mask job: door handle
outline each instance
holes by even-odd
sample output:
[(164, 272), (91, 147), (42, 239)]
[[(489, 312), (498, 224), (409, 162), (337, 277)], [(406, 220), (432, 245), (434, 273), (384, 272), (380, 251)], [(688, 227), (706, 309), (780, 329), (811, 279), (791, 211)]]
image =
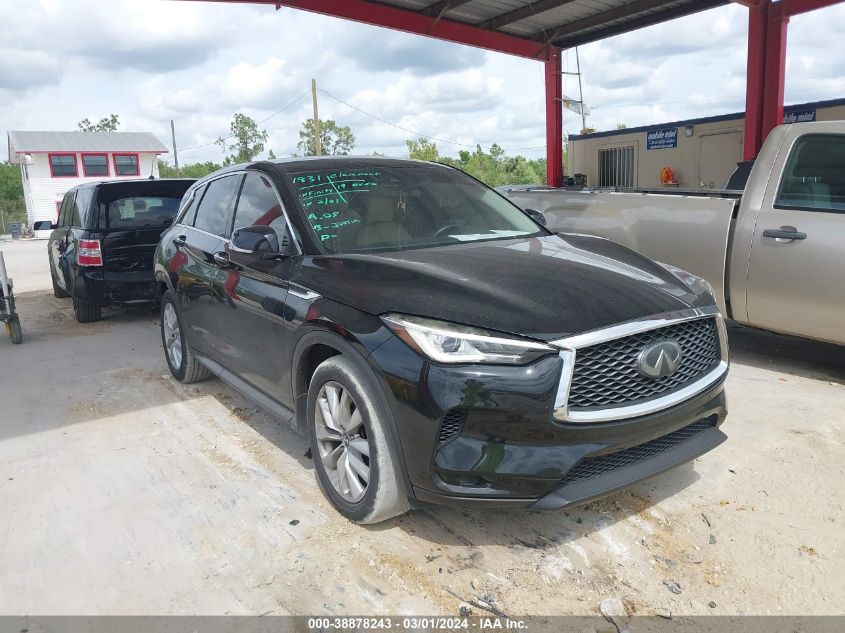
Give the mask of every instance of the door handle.
[(187, 241), (187, 237), (183, 234), (182, 234), (175, 236), (172, 241), (174, 245), (178, 248), (185, 245)]
[(218, 251), (213, 254), (213, 258), (216, 263), (222, 267), (227, 267), (230, 263), (230, 257), (228, 253), (224, 251)]
[(799, 231), (792, 227), (782, 227), (779, 229), (767, 229), (763, 231), (763, 237), (772, 238), (780, 241), (803, 240), (807, 238), (807, 234)]

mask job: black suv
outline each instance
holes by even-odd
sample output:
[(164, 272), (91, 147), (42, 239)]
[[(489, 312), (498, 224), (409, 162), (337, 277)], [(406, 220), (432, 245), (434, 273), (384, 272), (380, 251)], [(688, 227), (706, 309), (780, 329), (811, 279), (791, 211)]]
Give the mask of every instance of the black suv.
[(728, 368), (727, 338), (709, 284), (690, 274), (652, 261), (611, 241), (590, 236), (554, 234), (500, 195), (457, 169), (418, 161), (370, 158), (302, 158), (234, 166), (200, 180), (185, 196), (176, 223), (164, 234), (156, 254), (155, 273), (162, 306), (161, 331), (166, 360), (175, 379), (191, 383), (214, 373), (309, 437), (318, 480), (329, 501), (350, 520), (369, 524), (403, 512), (414, 501), (554, 509), (602, 496), (694, 458), (726, 439), (719, 428), (726, 414), (723, 384)]
[(101, 317), (102, 307), (153, 301), (155, 297), (153, 279), (153, 254), (163, 231), (172, 224), (184, 194), (196, 180), (190, 179), (148, 179), (89, 183), (74, 187), (65, 194), (59, 212), (57, 225), (45, 221), (35, 223), (34, 230), (52, 230), (48, 244), (49, 265), (55, 297), (72, 297), (75, 317), (80, 322), (98, 321)]

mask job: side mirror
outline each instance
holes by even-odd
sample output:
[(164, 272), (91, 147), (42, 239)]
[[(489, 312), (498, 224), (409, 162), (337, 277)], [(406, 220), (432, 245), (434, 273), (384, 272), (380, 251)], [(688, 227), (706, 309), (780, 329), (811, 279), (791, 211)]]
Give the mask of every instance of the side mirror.
[(525, 213), (530, 216), (533, 220), (542, 226), (547, 226), (547, 221), (543, 213), (537, 210), (533, 209), (524, 209)]
[(35, 222), (33, 226), (33, 230), (38, 231), (53, 230), (57, 228), (57, 224), (54, 224), (50, 221), (47, 220)]
[(230, 250), (236, 253), (253, 256), (260, 259), (274, 259), (287, 256), (292, 254), (289, 245), (289, 241), (286, 234), (281, 243), (275, 229), (265, 225), (257, 225), (236, 229), (233, 233), (230, 240)]

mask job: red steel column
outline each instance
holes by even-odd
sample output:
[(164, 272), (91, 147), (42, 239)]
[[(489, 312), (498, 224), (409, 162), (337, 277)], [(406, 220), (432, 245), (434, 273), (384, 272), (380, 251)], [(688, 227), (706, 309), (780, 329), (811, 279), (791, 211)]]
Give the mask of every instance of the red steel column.
[(761, 133), (761, 141), (765, 141), (768, 134), (773, 128), (783, 123), (783, 116), (786, 52), (787, 32), (789, 17), (784, 11), (782, 3), (774, 3), (769, 9), (767, 23), (764, 100)]
[(766, 58), (765, 54), (766, 48), (767, 17), (770, 0), (766, 0), (758, 6), (749, 7), (747, 75), (746, 101), (743, 155), (743, 160), (749, 160), (755, 157), (759, 151), (762, 144), (762, 123), (763, 113)]
[(546, 131), (547, 173), (547, 185), (559, 187), (563, 185), (563, 129), (562, 102), (563, 98), (562, 85), (561, 49), (550, 45), (545, 64)]

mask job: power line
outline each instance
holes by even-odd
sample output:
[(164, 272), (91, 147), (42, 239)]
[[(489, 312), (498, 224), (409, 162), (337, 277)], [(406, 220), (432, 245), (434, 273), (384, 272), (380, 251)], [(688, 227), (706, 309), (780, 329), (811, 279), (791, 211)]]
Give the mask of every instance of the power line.
[[(446, 139), (440, 138), (407, 128), (359, 108), (339, 98), (328, 91), (321, 88), (319, 91), (334, 99), (340, 103), (364, 115), (396, 128), (414, 135), (420, 137), (440, 142), (468, 148), (476, 148), (481, 143), (472, 144), (468, 144)], [(544, 149), (545, 145), (541, 146), (508, 148), (501, 148), (505, 151), (519, 151), (540, 149)], [(485, 146), (490, 147), (490, 145)]]
[[(260, 125), (279, 115), (295, 105), (312, 91), (308, 90), (282, 108), (267, 117), (256, 123), (256, 125)], [(185, 148), (180, 148), (177, 151), (182, 153), (216, 144), (221, 140), (225, 141), (234, 137), (234, 133), (225, 137), (221, 137), (214, 141)], [(165, 163), (170, 162), (170, 159), (164, 161)]]

